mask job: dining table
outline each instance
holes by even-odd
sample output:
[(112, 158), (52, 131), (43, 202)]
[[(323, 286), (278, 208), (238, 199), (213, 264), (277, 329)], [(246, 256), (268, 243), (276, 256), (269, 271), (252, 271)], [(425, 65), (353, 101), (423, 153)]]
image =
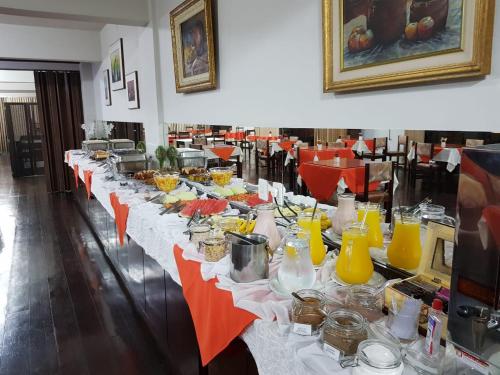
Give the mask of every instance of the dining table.
[[(313, 197), (321, 201), (326, 201), (332, 198), (335, 192), (343, 193), (347, 189), (354, 193), (359, 194), (364, 193), (365, 175), (365, 168), (366, 162), (362, 160), (349, 158), (339, 158), (339, 159), (302, 162), (298, 169), (299, 177), (306, 185)], [(379, 185), (377, 181), (369, 185), (369, 190), (373, 191), (377, 189)]]
[[(447, 171), (451, 173), (456, 169), (457, 165), (461, 164), (462, 152), (462, 146), (458, 145), (452, 145), (450, 144), (445, 146), (443, 145), (434, 145), (434, 153), (431, 161), (445, 163)], [(409, 162), (414, 161), (416, 152), (415, 147), (411, 147), (409, 152), (407, 156)], [(429, 158), (424, 156), (419, 156), (417, 162), (429, 163)]]

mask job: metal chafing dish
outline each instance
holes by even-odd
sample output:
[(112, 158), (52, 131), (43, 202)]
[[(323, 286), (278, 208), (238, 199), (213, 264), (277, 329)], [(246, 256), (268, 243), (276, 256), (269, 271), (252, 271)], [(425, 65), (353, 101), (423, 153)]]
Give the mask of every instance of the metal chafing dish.
[(131, 150), (135, 149), (135, 145), (134, 141), (127, 139), (111, 139), (113, 140), (109, 140), (109, 149), (112, 150)]
[(104, 150), (108, 150), (109, 144), (109, 142), (105, 140), (86, 140), (82, 142), (82, 150), (86, 152), (101, 150), (106, 151)]
[(191, 167), (202, 168), (206, 168), (207, 163), (207, 159), (204, 155), (204, 151), (200, 150), (188, 149), (179, 149), (177, 157), (177, 163), (179, 168)]
[(132, 174), (136, 172), (148, 169), (148, 162), (145, 154), (137, 150), (131, 149), (126, 150), (116, 150), (112, 151), (112, 155), (111, 159), (112, 167), (113, 174)]

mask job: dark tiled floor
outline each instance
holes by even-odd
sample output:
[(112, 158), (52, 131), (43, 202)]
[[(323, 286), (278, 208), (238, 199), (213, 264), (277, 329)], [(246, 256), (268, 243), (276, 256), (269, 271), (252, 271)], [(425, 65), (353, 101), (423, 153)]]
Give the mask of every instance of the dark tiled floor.
[(69, 198), (63, 195), (46, 194), (43, 176), (12, 180), (7, 158), (2, 156), (0, 163), (0, 374), (169, 374), (167, 366), (142, 321), (136, 314), (109, 267), (93, 237)]

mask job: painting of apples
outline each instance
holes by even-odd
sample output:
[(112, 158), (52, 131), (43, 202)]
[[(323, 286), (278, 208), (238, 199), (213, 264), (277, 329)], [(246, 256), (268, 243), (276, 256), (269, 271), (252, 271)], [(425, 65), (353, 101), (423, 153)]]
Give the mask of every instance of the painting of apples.
[(341, 0), (342, 8), (342, 33), (343, 51), (341, 71), (346, 71), (435, 55), (455, 52), (460, 50), (462, 46), (462, 35), (464, 8), (463, 0)]

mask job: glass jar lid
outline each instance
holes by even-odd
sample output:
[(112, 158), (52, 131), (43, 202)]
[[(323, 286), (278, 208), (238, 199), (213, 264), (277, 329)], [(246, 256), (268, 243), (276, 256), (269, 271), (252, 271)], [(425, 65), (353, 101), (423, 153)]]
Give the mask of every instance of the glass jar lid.
[(355, 334), (361, 332), (365, 330), (367, 325), (366, 321), (362, 315), (354, 311), (342, 309), (330, 313), (327, 318), (327, 325), (338, 331), (340, 333), (347, 335)]
[(381, 370), (394, 369), (400, 367), (402, 364), (402, 358), (401, 351), (396, 347), (386, 342), (379, 340), (373, 340), (366, 340), (360, 343), (358, 347), (358, 360), (370, 367)]

